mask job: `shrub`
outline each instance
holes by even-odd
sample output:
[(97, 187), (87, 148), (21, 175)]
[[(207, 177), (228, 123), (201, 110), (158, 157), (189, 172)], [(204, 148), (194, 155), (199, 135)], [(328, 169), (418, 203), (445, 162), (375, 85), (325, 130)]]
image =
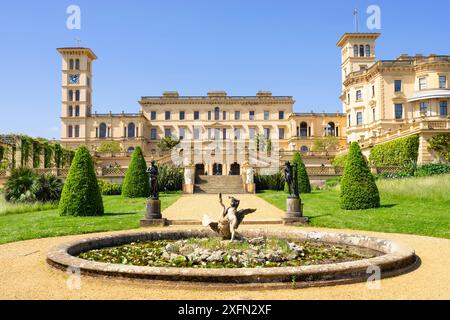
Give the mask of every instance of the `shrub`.
[(357, 142), (353, 142), (350, 147), (347, 160), (345, 164), (344, 173), (341, 182), (341, 195), (340, 193), (341, 208), (347, 210), (354, 210), (376, 208), (380, 206), (380, 199), (379, 192), (374, 179), (364, 158)]
[(428, 148), (429, 150), (437, 152), (438, 156), (448, 162), (450, 162), (450, 133), (447, 133), (443, 134), (437, 135), (428, 140), (429, 145)]
[(103, 180), (98, 180), (98, 184), (102, 195), (121, 195), (121, 193), (122, 185), (120, 184), (107, 181)]
[(150, 193), (149, 175), (147, 173), (147, 165), (140, 147), (136, 147), (135, 151), (133, 152), (129, 166), (125, 176), (122, 188), (122, 195), (129, 198), (148, 197)]
[(420, 177), (425, 176), (439, 175), (446, 174), (450, 174), (450, 165), (444, 164), (428, 164), (420, 167), (419, 167), (415, 173), (415, 177), (416, 176)]
[(271, 175), (267, 175), (255, 174), (254, 179), (257, 191), (265, 190), (269, 190), (280, 191), (284, 189), (285, 181), (284, 176), (282, 172), (278, 172), (278, 173)]
[(61, 195), (63, 187), (63, 183), (61, 179), (51, 175), (44, 175), (39, 176), (35, 179), (31, 188), (31, 191), (35, 197), (37, 201), (42, 202), (56, 202), (60, 200)]
[(4, 194), (5, 192), (5, 199), (10, 202), (32, 202), (35, 200), (33, 195), (31, 191), (32, 186), (36, 177), (35, 173), (30, 169), (24, 167), (20, 167), (22, 168), (12, 170), (11, 175), (7, 181), (5, 187)]
[[(311, 193), (311, 187), (309, 179), (306, 168), (299, 152), (295, 152), (292, 162), (292, 166), (297, 166), (298, 184), (299, 193)], [(285, 185), (284, 189), (287, 193), (288, 192), (288, 188), (286, 182)], [(291, 191), (294, 192), (294, 190)]]
[(182, 190), (182, 186), (184, 178), (184, 172), (183, 168), (177, 166), (171, 165), (162, 165), (158, 167), (159, 172), (158, 179), (158, 187), (159, 191), (165, 192), (170, 191), (178, 191)]
[(0, 146), (0, 162), (3, 160), (5, 152), (5, 147), (1, 145)]
[(332, 165), (335, 167), (343, 167), (345, 166), (345, 162), (347, 158), (347, 154), (342, 154), (344, 155), (339, 155), (335, 157), (332, 161)]
[(59, 206), (59, 211), (61, 215), (81, 216), (96, 216), (104, 214), (104, 210), (103, 203), (94, 169), (92, 159), (86, 146), (81, 146), (77, 150), (64, 185)]
[(414, 135), (408, 137), (397, 139), (393, 141), (381, 144), (373, 147), (370, 153), (369, 160), (370, 164), (376, 166), (402, 166), (406, 163), (413, 161), (417, 161), (418, 156), (419, 140), (419, 135)]

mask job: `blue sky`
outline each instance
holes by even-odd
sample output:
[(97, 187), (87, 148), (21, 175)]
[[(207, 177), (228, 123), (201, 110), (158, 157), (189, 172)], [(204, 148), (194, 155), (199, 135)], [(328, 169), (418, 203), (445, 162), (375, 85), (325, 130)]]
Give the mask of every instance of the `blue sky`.
[[(212, 90), (225, 90), (230, 95), (253, 95), (259, 90), (270, 90), (276, 95), (293, 95), (296, 101), (295, 112), (321, 111), (334, 112), (340, 110), (340, 57), (336, 42), (344, 32), (354, 32), (352, 10), (357, 7), (360, 12), (360, 31), (366, 31), (367, 7), (372, 4), (380, 5), (382, 16), (382, 37), (378, 40), (377, 55), (379, 59), (392, 59), (403, 53), (450, 54), (450, 28), (448, 22), (449, 0), (430, 0), (419, 6), (414, 1), (373, 1), (343, 0), (339, 1), (191, 0), (137, 1), (75, 0), (5, 1), (0, 2), (0, 133), (12, 132), (59, 139), (61, 64), (56, 48), (75, 45), (75, 37), (80, 37), (82, 46), (91, 47), (99, 58), (93, 65), (93, 106), (97, 112), (138, 112), (138, 98), (147, 95), (158, 95), (167, 90), (177, 90), (183, 95), (203, 95)], [(81, 7), (81, 30), (67, 30), (66, 25), (66, 8), (73, 3)]]

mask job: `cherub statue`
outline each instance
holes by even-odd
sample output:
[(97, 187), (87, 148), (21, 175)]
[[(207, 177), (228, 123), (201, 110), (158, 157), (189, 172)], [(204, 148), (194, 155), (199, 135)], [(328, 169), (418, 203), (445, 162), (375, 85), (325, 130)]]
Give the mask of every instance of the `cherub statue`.
[(219, 195), (219, 204), (223, 207), (223, 211), (219, 217), (219, 222), (212, 222), (208, 215), (205, 214), (202, 221), (204, 226), (209, 226), (212, 230), (216, 232), (225, 240), (234, 240), (236, 231), (246, 215), (253, 213), (257, 210), (255, 209), (243, 209), (238, 211), (240, 200), (230, 196), (229, 199), (231, 200), (230, 205), (227, 209), (223, 203), (221, 192)]

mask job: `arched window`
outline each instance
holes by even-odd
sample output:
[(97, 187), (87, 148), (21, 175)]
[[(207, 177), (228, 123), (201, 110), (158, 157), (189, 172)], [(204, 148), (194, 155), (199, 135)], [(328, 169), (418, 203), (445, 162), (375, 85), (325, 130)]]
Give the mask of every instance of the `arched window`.
[(69, 69), (72, 70), (74, 69), (74, 61), (75, 60), (71, 59), (69, 61)]
[(360, 57), (364, 57), (364, 45), (360, 45)]
[(327, 136), (335, 136), (336, 130), (335, 123), (333, 122), (329, 122), (326, 127), (325, 130), (326, 131), (325, 134)]
[(134, 123), (129, 123), (128, 125), (127, 134), (128, 132), (128, 137), (130, 138), (134, 138), (135, 136), (135, 128), (136, 128)]
[(78, 90), (76, 90), (75, 95), (75, 99), (76, 101), (80, 101), (80, 91)]
[(220, 120), (220, 111), (219, 107), (216, 107), (214, 110), (214, 118), (216, 121)]
[(366, 45), (366, 57), (371, 57), (371, 49), (370, 45)]
[(73, 115), (73, 107), (71, 106), (69, 106), (68, 115), (70, 117), (74, 116)]
[(99, 138), (106, 138), (107, 136), (107, 127), (105, 123), (101, 123), (99, 127)]
[(77, 124), (75, 127), (75, 137), (78, 138), (79, 136), (79, 127)]
[(80, 116), (80, 107), (77, 105), (75, 108), (75, 116), (78, 117)]
[(308, 124), (306, 122), (302, 122), (300, 125), (300, 137), (307, 137), (308, 133)]
[(80, 69), (80, 60), (78, 59), (76, 59), (75, 64), (75, 69), (78, 70)]
[(68, 127), (68, 137), (71, 138), (73, 137), (73, 128), (70, 124)]
[(73, 101), (73, 91), (71, 90), (69, 90), (68, 95), (68, 99), (69, 101)]
[(134, 147), (129, 147), (127, 150), (127, 152), (130, 156), (135, 150), (135, 148)]
[(354, 57), (358, 57), (358, 46), (356, 45), (354, 45)]
[(306, 146), (302, 146), (300, 150), (301, 153), (305, 153), (309, 152), (309, 148)]

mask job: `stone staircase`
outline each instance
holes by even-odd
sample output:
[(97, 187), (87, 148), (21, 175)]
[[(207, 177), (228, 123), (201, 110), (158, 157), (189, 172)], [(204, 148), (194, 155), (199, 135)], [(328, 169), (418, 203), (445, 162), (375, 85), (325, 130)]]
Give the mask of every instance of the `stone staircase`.
[(195, 182), (194, 193), (216, 194), (220, 193), (227, 194), (241, 194), (245, 193), (243, 188), (242, 179), (240, 175), (236, 176), (197, 176)]

